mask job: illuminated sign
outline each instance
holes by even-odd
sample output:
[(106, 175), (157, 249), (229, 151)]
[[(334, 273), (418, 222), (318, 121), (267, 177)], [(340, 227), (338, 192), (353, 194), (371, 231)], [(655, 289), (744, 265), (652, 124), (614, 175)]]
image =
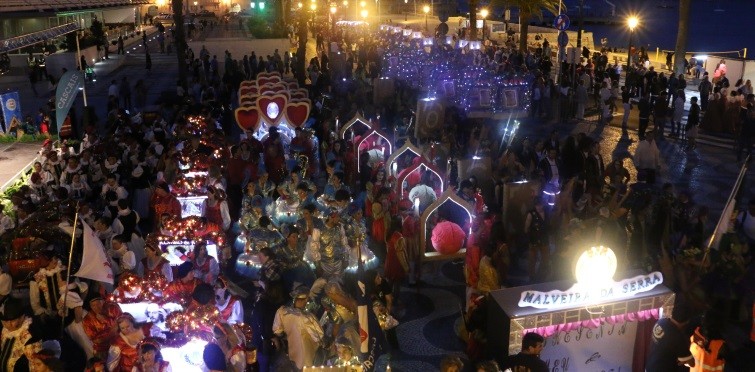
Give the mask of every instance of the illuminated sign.
[(631, 297), (637, 294), (651, 290), (663, 282), (663, 275), (659, 272), (655, 272), (645, 275), (640, 275), (632, 278), (610, 283), (608, 285), (591, 288), (576, 284), (570, 289), (566, 291), (553, 290), (548, 292), (532, 291), (526, 291), (522, 292), (518, 305), (521, 307), (533, 307), (543, 309), (551, 309), (567, 307), (584, 306), (589, 306), (599, 303), (604, 303)]
[(588, 249), (581, 254), (577, 262), (575, 269), (576, 284), (566, 291), (556, 290), (545, 292), (527, 290), (522, 292), (518, 306), (523, 307), (533, 307), (543, 309), (552, 309), (568, 307), (589, 306), (631, 297), (639, 293), (649, 291), (664, 281), (661, 272), (656, 272), (618, 281), (613, 280), (617, 265), (617, 257), (609, 247), (599, 246)]

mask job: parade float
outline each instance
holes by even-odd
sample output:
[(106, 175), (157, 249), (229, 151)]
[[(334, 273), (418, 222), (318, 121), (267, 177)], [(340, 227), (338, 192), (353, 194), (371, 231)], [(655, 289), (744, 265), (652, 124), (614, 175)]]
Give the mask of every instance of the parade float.
[(576, 259), (575, 272), (576, 281), (563, 281), (508, 288), (492, 291), (487, 316), (489, 355), (497, 360), (520, 351), (522, 338), (526, 333), (535, 332), (545, 337), (545, 346), (540, 356), (551, 369), (565, 370), (588, 365), (590, 370), (619, 371), (644, 371), (644, 362), (652, 328), (657, 319), (671, 316), (675, 295), (663, 283), (663, 275), (659, 272), (627, 272), (622, 274), (621, 279), (613, 279), (618, 266), (616, 256), (610, 248), (600, 246), (587, 249)]

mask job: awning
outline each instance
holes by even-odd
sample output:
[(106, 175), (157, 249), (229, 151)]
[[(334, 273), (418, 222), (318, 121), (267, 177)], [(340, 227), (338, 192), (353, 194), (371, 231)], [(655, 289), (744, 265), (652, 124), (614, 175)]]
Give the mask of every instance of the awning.
[(29, 46), (64, 35), (68, 33), (76, 31), (79, 27), (79, 23), (75, 22), (71, 22), (66, 24), (43, 30), (7, 39), (0, 40), (0, 53), (6, 53), (11, 51)]

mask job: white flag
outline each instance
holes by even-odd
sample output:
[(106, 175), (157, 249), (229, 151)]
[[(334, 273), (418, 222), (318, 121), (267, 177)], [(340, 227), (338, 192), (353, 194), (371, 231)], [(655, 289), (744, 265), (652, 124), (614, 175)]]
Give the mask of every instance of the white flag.
[(73, 275), (80, 278), (86, 278), (110, 284), (114, 284), (114, 278), (112, 268), (105, 252), (105, 249), (103, 244), (89, 225), (82, 219), (80, 219), (83, 229), (83, 254), (80, 269)]

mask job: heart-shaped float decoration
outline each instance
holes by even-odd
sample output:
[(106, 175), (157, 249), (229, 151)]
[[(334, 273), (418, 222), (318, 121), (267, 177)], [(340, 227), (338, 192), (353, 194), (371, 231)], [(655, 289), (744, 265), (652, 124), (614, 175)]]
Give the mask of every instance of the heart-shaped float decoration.
[(305, 93), (300, 92), (296, 91), (291, 93), (291, 99), (308, 99), (308, 95)]
[(286, 112), (287, 122), (292, 126), (296, 128), (302, 127), (307, 120), (309, 116), (311, 105), (307, 102), (289, 102), (286, 108)]
[(274, 84), (267, 84), (259, 88), (260, 95), (269, 95), (282, 94), (289, 98), (290, 98), (290, 94), (286, 85), (281, 83)]
[(256, 80), (245, 80), (240, 83), (240, 88), (250, 86), (257, 86), (257, 84)]
[(285, 114), (285, 108), (288, 101), (288, 96), (281, 94), (276, 94), (271, 96), (260, 96), (257, 100), (257, 106), (261, 116), (270, 126), (277, 126), (283, 118)]
[(259, 89), (256, 85), (254, 86), (241, 86), (239, 89), (239, 96), (250, 95), (255, 95), (259, 93)]
[(240, 107), (235, 110), (235, 115), (236, 121), (240, 128), (254, 132), (258, 129), (261, 122), (260, 119), (261, 118), (259, 110), (257, 107)]
[(292, 81), (290, 82), (286, 82), (288, 86), (288, 89), (292, 91), (295, 90), (299, 89), (299, 85), (297, 81)]
[(280, 77), (276, 76), (261, 76), (263, 77), (258, 76), (257, 79), (257, 84), (260, 88), (261, 87), (267, 84), (273, 84), (280, 83), (281, 81)]
[(311, 107), (311, 100), (307, 98), (291, 98), (293, 99), (289, 100), (289, 104), (292, 103), (296, 103), (303, 102), (309, 104)]
[(240, 96), (239, 99), (239, 105), (243, 107), (256, 107), (256, 103), (259, 96), (259, 95), (254, 94), (254, 95), (249, 94), (251, 95)]

